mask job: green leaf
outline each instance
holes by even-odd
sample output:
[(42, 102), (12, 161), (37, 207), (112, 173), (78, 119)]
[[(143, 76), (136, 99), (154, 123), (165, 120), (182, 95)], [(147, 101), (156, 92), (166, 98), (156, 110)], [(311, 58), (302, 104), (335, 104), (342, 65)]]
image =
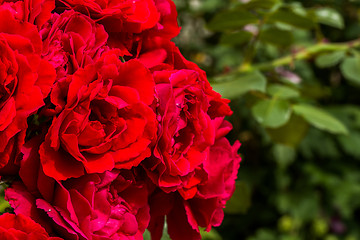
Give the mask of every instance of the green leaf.
[(293, 88), (286, 86), (278, 84), (272, 84), (268, 86), (267, 91), (271, 96), (276, 97), (283, 99), (287, 99), (296, 98), (300, 96), (300, 95), (299, 91)]
[(325, 8), (321, 8), (316, 10), (315, 13), (316, 16), (318, 21), (319, 22), (326, 25), (340, 29), (343, 29), (344, 27), (344, 21), (340, 13), (338, 13), (335, 9), (326, 7)]
[(224, 212), (230, 214), (242, 214), (246, 213), (249, 208), (251, 204), (251, 194), (250, 187), (245, 182), (241, 181), (236, 181), (235, 190), (230, 200), (226, 203), (226, 208), (225, 206)]
[(270, 9), (275, 6), (275, 4), (281, 3), (280, 2), (280, 0), (251, 0), (243, 5), (244, 8), (248, 9), (252, 9), (256, 10), (261, 9)]
[(168, 229), (166, 217), (165, 220), (163, 230), (163, 234), (161, 238), (161, 240), (171, 240), (171, 239), (168, 233)]
[(244, 26), (251, 23), (255, 23), (259, 20), (258, 19), (255, 15), (249, 12), (244, 10), (235, 9), (233, 10), (229, 10), (218, 13), (208, 24), (207, 26), (210, 30), (217, 31), (238, 30), (239, 30)]
[(355, 56), (351, 57), (346, 57), (344, 61), (342, 63), (340, 67), (341, 71), (344, 76), (346, 80), (357, 85), (360, 85), (360, 57), (358, 56)]
[(297, 147), (306, 135), (308, 131), (309, 125), (303, 118), (298, 116), (294, 114), (292, 114), (290, 120), (284, 125), (278, 128), (270, 128), (266, 129), (267, 132), (270, 137), (274, 142), (286, 145), (292, 147)]
[(215, 91), (220, 93), (223, 97), (228, 98), (234, 98), (246, 93), (249, 91), (254, 90), (262, 92), (265, 92), (266, 86), (266, 79), (260, 72), (257, 71), (244, 74), (233, 74), (219, 77), (214, 80), (221, 83), (213, 83), (212, 86)]
[(203, 229), (200, 229), (200, 233), (202, 238), (202, 240), (222, 240), (222, 238), (220, 234), (213, 228), (208, 232), (204, 230), (206, 229), (201, 228)]
[(259, 101), (259, 102), (255, 104), (252, 108), (252, 112), (256, 120), (265, 127), (274, 128), (280, 127), (281, 126), (285, 124), (290, 118), (291, 114), (291, 110), (290, 106), (288, 102), (284, 100), (274, 98), (270, 100), (267, 100), (269, 99)]
[(250, 32), (241, 30), (240, 31), (233, 33), (223, 33), (220, 39), (220, 43), (224, 44), (235, 45), (240, 45), (250, 41), (253, 35)]
[(266, 29), (260, 34), (260, 40), (263, 42), (271, 44), (278, 46), (287, 46), (291, 45), (294, 40), (294, 37), (291, 31), (283, 30), (275, 27), (271, 27)]
[(293, 105), (293, 111), (297, 114), (301, 116), (306, 120), (312, 125), (315, 127), (320, 129), (326, 131), (336, 134), (347, 134), (348, 132), (347, 128), (344, 125), (344, 124), (321, 108), (303, 104), (296, 104), (298, 105)]
[(151, 234), (150, 233), (146, 228), (145, 231), (143, 235), (143, 240), (151, 240)]
[(11, 207), (9, 203), (9, 202), (4, 199), (4, 196), (0, 196), (0, 213), (4, 213), (6, 209)]
[(343, 51), (334, 51), (336, 52), (327, 53), (319, 55), (315, 60), (316, 65), (320, 68), (326, 68), (334, 66), (342, 61), (345, 56), (345, 52)]
[(298, 28), (309, 29), (313, 28), (315, 25), (313, 21), (309, 18), (300, 14), (295, 12), (293, 9), (289, 8), (280, 8), (269, 17), (269, 21), (277, 22), (281, 22)]
[(341, 146), (345, 153), (356, 158), (356, 159), (360, 159), (360, 133), (358, 132), (351, 132), (351, 134), (347, 135), (342, 135), (338, 136), (338, 140)]

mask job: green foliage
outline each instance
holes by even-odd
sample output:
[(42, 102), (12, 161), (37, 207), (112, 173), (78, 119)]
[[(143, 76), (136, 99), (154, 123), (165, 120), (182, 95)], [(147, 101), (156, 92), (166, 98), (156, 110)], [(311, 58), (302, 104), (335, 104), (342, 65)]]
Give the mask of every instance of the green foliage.
[(260, 72), (254, 71), (254, 72), (242, 74), (241, 73), (229, 74), (224, 76), (220, 76), (213, 80), (217, 81), (213, 85), (213, 89), (218, 92), (224, 97), (231, 99), (237, 97), (250, 91), (255, 90), (261, 92), (265, 92), (266, 86), (266, 79)]
[(213, 88), (232, 101), (233, 116), (229, 118), (234, 127), (229, 136), (230, 141), (240, 140), (242, 144), (240, 151), (243, 157), (234, 195), (227, 205), (223, 224), (216, 230), (224, 240), (240, 239), (251, 240), (349, 240), (360, 239), (359, 218), (360, 203), (360, 85), (360, 1), (344, 0), (191, 0), (182, 1), (178, 0), (179, 16), (183, 31), (175, 41), (186, 56), (200, 65), (207, 73)]
[(252, 108), (252, 112), (256, 120), (265, 127), (274, 128), (280, 127), (281, 126), (285, 124), (290, 118), (291, 114), (291, 110), (290, 105), (287, 101), (274, 98), (270, 100), (268, 99), (258, 101)]
[(222, 34), (220, 41), (221, 44), (234, 45), (241, 45), (250, 41), (253, 36), (253, 34), (247, 31), (243, 30), (240, 30), (236, 32), (226, 33)]
[(335, 28), (343, 29), (344, 27), (344, 21), (340, 13), (334, 9), (329, 7), (325, 7), (325, 8), (316, 9), (315, 12), (316, 17), (318, 22)]
[(217, 14), (208, 24), (208, 28), (215, 31), (222, 31), (238, 29), (248, 24), (255, 23), (258, 21), (258, 20), (255, 15), (245, 10), (241, 9), (233, 9), (231, 10), (225, 11)]
[(345, 78), (345, 79), (354, 84), (360, 86), (360, 56), (356, 55), (358, 56), (348, 57), (346, 57), (342, 63), (341, 66), (341, 71)]
[(345, 52), (343, 51), (333, 51), (335, 52), (326, 53), (322, 54), (317, 57), (316, 56), (315, 62), (318, 68), (327, 68), (332, 67), (341, 62), (345, 56)]
[(298, 105), (293, 105), (293, 108), (294, 112), (303, 117), (312, 125), (317, 128), (322, 130), (332, 132), (330, 133), (346, 134), (349, 132), (346, 128), (340, 121), (333, 117), (325, 111), (323, 109), (308, 105), (302, 104), (296, 104)]

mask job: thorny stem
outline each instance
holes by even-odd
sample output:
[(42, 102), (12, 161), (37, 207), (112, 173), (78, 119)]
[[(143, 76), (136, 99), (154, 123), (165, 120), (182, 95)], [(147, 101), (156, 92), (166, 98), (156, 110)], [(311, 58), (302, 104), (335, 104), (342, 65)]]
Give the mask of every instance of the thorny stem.
[(345, 51), (349, 50), (353, 48), (360, 47), (360, 39), (357, 39), (349, 42), (339, 43), (319, 43), (303, 49), (295, 53), (274, 60), (269, 62), (251, 65), (249, 64), (240, 66), (238, 69), (239, 72), (248, 72), (252, 71), (257, 70), (263, 71), (273, 69), (280, 66), (288, 65), (292, 65), (295, 61), (299, 60), (303, 60), (312, 59), (318, 55), (322, 53), (338, 51)]

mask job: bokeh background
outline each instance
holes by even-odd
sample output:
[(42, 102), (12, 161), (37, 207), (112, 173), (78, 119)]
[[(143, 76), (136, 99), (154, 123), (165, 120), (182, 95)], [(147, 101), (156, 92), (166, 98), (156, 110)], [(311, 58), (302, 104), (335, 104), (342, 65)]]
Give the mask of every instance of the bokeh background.
[(186, 58), (197, 63), (206, 73), (214, 88), (232, 101), (233, 116), (229, 118), (235, 128), (228, 137), (231, 141), (240, 140), (242, 144), (240, 151), (243, 159), (238, 176), (237, 188), (225, 211), (226, 215), (223, 224), (209, 233), (203, 233), (204, 239), (213, 240), (317, 240), (360, 240), (360, 21), (360, 0), (305, 0), (301, 1), (265, 0), (175, 0), (179, 14), (179, 24), (183, 27), (180, 35), (174, 40)]

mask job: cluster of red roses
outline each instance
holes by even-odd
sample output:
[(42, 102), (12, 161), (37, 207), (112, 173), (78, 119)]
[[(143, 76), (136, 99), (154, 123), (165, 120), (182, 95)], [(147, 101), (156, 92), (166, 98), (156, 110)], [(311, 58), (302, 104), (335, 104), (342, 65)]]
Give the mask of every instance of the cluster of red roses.
[(232, 147), (224, 136), (230, 131), (231, 125), (223, 117), (232, 114), (227, 101), (211, 89), (203, 71), (183, 57), (176, 46), (170, 40), (179, 33), (175, 4), (169, 0), (0, 0), (0, 172), (3, 182), (11, 176), (12, 182), (5, 192), (5, 196), (16, 214), (5, 214), (0, 217), (0, 239), (22, 239), (26, 235), (33, 239), (71, 239), (103, 240), (141, 239), (146, 228), (150, 231), (153, 239), (161, 239), (165, 218), (171, 239), (200, 239), (199, 227), (209, 229), (220, 224), (223, 217), (223, 207), (232, 194), (240, 160), (237, 151), (239, 147), (238, 141)]

